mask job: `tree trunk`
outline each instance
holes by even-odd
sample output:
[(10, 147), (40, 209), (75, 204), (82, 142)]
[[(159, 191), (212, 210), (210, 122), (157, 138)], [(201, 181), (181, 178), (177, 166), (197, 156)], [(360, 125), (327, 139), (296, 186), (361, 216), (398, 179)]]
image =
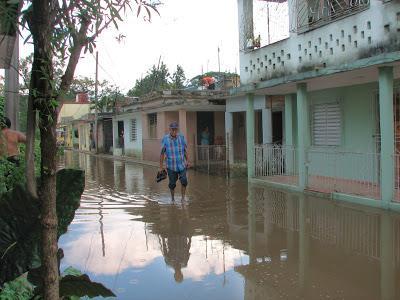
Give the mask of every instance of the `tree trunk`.
[(39, 111), (40, 144), (41, 152), (41, 178), (39, 190), (39, 198), (41, 202), (42, 248), (41, 246), (43, 278), (43, 299), (48, 300), (59, 299), (59, 274), (57, 256), (58, 247), (57, 240), (57, 227), (58, 223), (56, 211), (56, 119), (57, 114), (54, 102), (54, 91), (52, 82), (54, 78), (52, 60), (52, 54), (51, 41), (52, 34), (51, 21), (50, 17), (54, 9), (54, 2), (50, 0), (36, 0), (32, 2), (32, 18), (30, 24), (34, 47), (34, 60), (33, 58), (30, 92), (34, 99), (34, 105)]
[(36, 184), (34, 156), (35, 141), (36, 119), (36, 110), (34, 110), (34, 99), (32, 95), (29, 95), (28, 103), (27, 118), (27, 123), (28, 125), (26, 131), (26, 137), (27, 137), (25, 154), (26, 166), (25, 174), (26, 178), (26, 187), (29, 194), (35, 198), (37, 198), (37, 188)]
[[(40, 113), (41, 151), (41, 172), (40, 199), (42, 204), (42, 208), (41, 212), (42, 216), (42, 265), (44, 268), (44, 276), (43, 280), (44, 292), (44, 299), (59, 299), (59, 274), (57, 256), (58, 247), (57, 238), (57, 227), (58, 223), (56, 209), (56, 125), (56, 113), (54, 109), (52, 112)], [(49, 120), (49, 113), (51, 117)]]

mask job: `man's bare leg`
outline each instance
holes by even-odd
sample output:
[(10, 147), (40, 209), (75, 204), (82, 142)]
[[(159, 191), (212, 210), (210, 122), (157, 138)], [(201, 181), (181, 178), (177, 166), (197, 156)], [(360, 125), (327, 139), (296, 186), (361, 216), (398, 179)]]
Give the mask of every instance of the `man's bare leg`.
[(174, 189), (170, 189), (171, 195), (171, 200), (174, 202), (175, 201), (174, 196)]
[(182, 185), (181, 192), (182, 196), (182, 200), (185, 200), (186, 187)]

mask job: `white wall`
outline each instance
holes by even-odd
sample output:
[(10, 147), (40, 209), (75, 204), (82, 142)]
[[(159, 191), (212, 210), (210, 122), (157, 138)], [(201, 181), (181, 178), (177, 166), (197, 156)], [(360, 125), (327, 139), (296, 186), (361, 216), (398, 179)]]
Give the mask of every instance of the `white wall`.
[[(125, 155), (133, 157), (140, 159), (142, 158), (142, 141), (143, 137), (142, 126), (142, 115), (140, 112), (128, 113), (130, 114), (119, 115), (113, 118), (114, 150), (114, 155), (118, 155), (119, 153), (115, 146), (116, 144), (116, 139), (118, 136), (118, 121), (124, 121), (124, 147)], [(131, 120), (136, 118), (137, 136), (136, 142), (131, 140)]]
[[(226, 104), (226, 112), (242, 112), (247, 110), (247, 103), (246, 96), (239, 96), (241, 97), (236, 97), (227, 99)], [(254, 106), (255, 110), (259, 110), (264, 109), (266, 104), (265, 97), (264, 95), (258, 96), (260, 95), (256, 95), (255, 97), (254, 95)]]

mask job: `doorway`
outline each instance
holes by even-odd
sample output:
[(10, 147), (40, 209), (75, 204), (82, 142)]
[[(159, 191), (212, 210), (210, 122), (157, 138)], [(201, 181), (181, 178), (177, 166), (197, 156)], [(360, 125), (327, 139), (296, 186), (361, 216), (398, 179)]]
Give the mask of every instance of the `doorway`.
[(283, 145), (283, 115), (282, 111), (275, 111), (277, 112), (272, 112), (272, 142), (275, 144)]
[(201, 146), (201, 134), (203, 130), (207, 127), (208, 127), (209, 133), (209, 144), (213, 146), (214, 140), (215, 129), (214, 124), (214, 113), (212, 112), (197, 112), (197, 144)]

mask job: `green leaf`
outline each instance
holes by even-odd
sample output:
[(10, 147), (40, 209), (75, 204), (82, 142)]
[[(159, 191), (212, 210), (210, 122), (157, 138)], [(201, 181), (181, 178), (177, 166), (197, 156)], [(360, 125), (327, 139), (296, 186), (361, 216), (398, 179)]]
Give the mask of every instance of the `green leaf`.
[(68, 275), (75, 276), (79, 276), (83, 275), (81, 271), (70, 266), (71, 267), (66, 268), (62, 274), (62, 276), (66, 276)]
[(61, 279), (60, 284), (60, 297), (72, 296), (76, 296), (81, 297), (87, 296), (90, 298), (102, 296), (103, 297), (117, 297), (113, 292), (102, 285), (103, 284), (92, 282), (87, 275), (74, 276), (72, 275), (67, 275)]
[[(41, 235), (40, 216), (40, 202), (29, 196), (23, 187), (18, 186), (6, 194), (0, 194), (0, 285), (15, 278), (28, 271), (40, 267), (41, 263), (40, 258), (40, 239)], [(57, 204), (58, 226), (58, 236), (66, 232), (68, 226), (72, 221), (74, 217), (76, 209), (79, 207), (80, 199), (84, 186), (84, 172), (80, 170), (65, 169), (57, 172)]]

